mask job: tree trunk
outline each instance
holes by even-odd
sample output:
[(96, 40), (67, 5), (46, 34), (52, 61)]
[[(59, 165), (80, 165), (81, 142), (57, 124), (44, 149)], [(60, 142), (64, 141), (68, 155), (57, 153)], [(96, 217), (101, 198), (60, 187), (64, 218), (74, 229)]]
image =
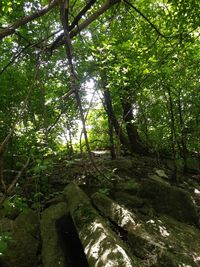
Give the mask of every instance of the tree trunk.
[(111, 121), (109, 116), (108, 119), (108, 123), (109, 131), (110, 147), (110, 151), (111, 157), (112, 159), (116, 159), (116, 154), (114, 142), (113, 130), (113, 126)]
[(106, 108), (106, 111), (109, 119), (111, 123), (115, 130), (116, 134), (118, 137), (122, 146), (127, 149), (129, 149), (129, 143), (127, 138), (124, 134), (120, 125), (115, 115), (112, 104), (112, 101), (109, 89), (106, 86), (105, 82), (103, 81), (102, 80), (103, 88), (103, 92), (104, 100)]
[(173, 104), (173, 101), (170, 88), (168, 87), (166, 87), (167, 91), (167, 99), (168, 103), (167, 105), (170, 121), (171, 140), (172, 152), (174, 168), (173, 180), (174, 178), (175, 182), (179, 183), (178, 179), (177, 174), (178, 169), (176, 159), (177, 161), (177, 153), (176, 148), (177, 140), (176, 135), (175, 120)]
[(136, 127), (133, 123), (134, 119), (133, 115), (131, 102), (126, 100), (127, 99), (121, 99), (121, 101), (124, 113), (124, 120), (126, 124), (126, 129), (130, 144), (131, 152), (141, 154), (145, 154), (147, 153), (147, 149), (146, 148), (143, 144), (139, 135)]
[(184, 120), (183, 115), (181, 101), (181, 91), (179, 91), (178, 101), (179, 117), (180, 126), (181, 132), (181, 139), (180, 143), (181, 141), (180, 153), (183, 159), (184, 163), (184, 172), (187, 172), (187, 153), (188, 155), (187, 143), (186, 139), (187, 139), (185, 128)]

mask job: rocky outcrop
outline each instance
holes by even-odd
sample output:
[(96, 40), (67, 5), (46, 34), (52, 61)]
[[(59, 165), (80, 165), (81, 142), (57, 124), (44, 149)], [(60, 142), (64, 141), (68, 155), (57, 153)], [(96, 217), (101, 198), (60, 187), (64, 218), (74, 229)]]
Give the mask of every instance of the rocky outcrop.
[(163, 183), (150, 179), (146, 179), (139, 184), (137, 196), (144, 199), (148, 199), (148, 201), (153, 207), (156, 212), (168, 215), (177, 220), (183, 222), (192, 224), (199, 225), (199, 220), (198, 215), (196, 209), (188, 192), (180, 188)]
[(108, 226), (107, 224), (98, 213), (92, 206), (89, 199), (85, 194), (79, 187), (74, 184), (71, 184), (64, 189), (64, 194), (66, 198), (67, 204), (83, 245), (88, 262), (90, 267), (129, 267), (142, 266), (140, 260), (133, 255), (131, 256), (130, 252), (126, 246)]
[(165, 216), (158, 217), (156, 216), (149, 218), (147, 216), (143, 217), (131, 211), (104, 195), (99, 193), (96, 193), (92, 196), (93, 202), (100, 212), (112, 222), (119, 227), (126, 231), (127, 238), (126, 241), (129, 245), (133, 254), (142, 259), (142, 262), (141, 266), (152, 266), (156, 267), (179, 266), (199, 266), (200, 262), (200, 243), (198, 242), (195, 244), (192, 240), (200, 238), (200, 232), (196, 227), (181, 223)]
[[(189, 193), (162, 181), (148, 178), (144, 180), (132, 180), (115, 184), (111, 190), (99, 190), (89, 198), (76, 184), (72, 183), (65, 188), (59, 203), (49, 202), (51, 206), (42, 211), (40, 223), (41, 239), (39, 233), (39, 214), (30, 209), (21, 213), (15, 221), (4, 218), (0, 221), (3, 232), (9, 232), (11, 236), (4, 258), (0, 258), (0, 266), (13, 267), (61, 267), (137, 267), (148, 266), (157, 267), (200, 266), (200, 236), (196, 211)], [(200, 192), (195, 188), (197, 195)]]
[(163, 254), (164, 250), (165, 250), (161, 242), (161, 244), (155, 240), (152, 235), (145, 230), (141, 222), (134, 213), (129, 210), (125, 207), (119, 204), (108, 197), (104, 195), (99, 193), (95, 193), (92, 198), (94, 204), (104, 216), (108, 218), (120, 227), (127, 231), (127, 240), (133, 253), (133, 254), (145, 261), (142, 263), (150, 265), (149, 266), (157, 262), (159, 257)]

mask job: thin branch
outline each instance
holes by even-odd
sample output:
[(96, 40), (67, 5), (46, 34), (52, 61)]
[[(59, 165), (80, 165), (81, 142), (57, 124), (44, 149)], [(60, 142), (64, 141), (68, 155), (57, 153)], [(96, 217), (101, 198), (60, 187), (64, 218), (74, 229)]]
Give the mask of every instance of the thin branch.
[(95, 4), (96, 0), (90, 0), (85, 6), (74, 19), (70, 26), (69, 27), (69, 31), (71, 31), (77, 24), (78, 26), (78, 23), (80, 20), (86, 13), (90, 8), (91, 10), (91, 7)]
[(11, 35), (20, 27), (27, 24), (29, 22), (35, 19), (44, 15), (49, 12), (52, 8), (57, 5), (58, 1), (59, 0), (52, 0), (48, 5), (42, 8), (42, 9), (35, 12), (34, 13), (19, 19), (15, 21), (15, 22), (4, 29), (0, 31), (0, 40), (1, 40), (7, 36)]
[[(54, 128), (59, 121), (61, 117), (64, 113), (66, 109), (64, 108), (66, 107), (62, 108), (59, 114), (52, 125), (50, 125), (47, 129), (47, 133), (49, 134)], [(71, 90), (65, 94), (58, 99), (57, 102), (59, 102), (61, 100), (67, 100), (74, 92), (75, 91)]]
[(21, 55), (21, 54), (29, 48), (31, 48), (35, 47), (40, 49), (40, 48), (44, 50), (45, 47), (40, 46), (41, 42), (42, 43), (61, 31), (62, 30), (58, 30), (48, 36), (47, 38), (43, 38), (43, 39), (35, 43), (31, 43), (29, 40), (22, 36), (19, 32), (15, 34), (17, 34), (18, 35), (28, 43), (25, 47), (21, 49), (22, 50), (14, 54), (11, 60), (4, 66), (0, 72), (0, 75), (4, 73), (10, 65), (11, 66)]
[(21, 54), (31, 46), (31, 44), (28, 44), (28, 45), (21, 49), (20, 51), (13, 55), (12, 59), (6, 64), (0, 72), (0, 76), (1, 75), (5, 72), (7, 68), (13, 64), (14, 64), (15, 60), (20, 57)]
[(15, 130), (15, 125), (17, 124), (14, 124), (11, 129), (10, 133), (8, 134), (0, 145), (0, 157), (3, 156), (5, 150), (7, 146), (7, 145), (9, 142)]
[(162, 34), (158, 28), (154, 25), (148, 17), (145, 16), (147, 15), (144, 15), (141, 11), (128, 1), (126, 0), (122, 0), (133, 9), (147, 21), (150, 25), (158, 34), (159, 35), (165, 38), (169, 38), (167, 37), (163, 34)]
[(17, 182), (22, 175), (26, 168), (27, 168), (30, 161), (30, 158), (28, 158), (26, 162), (18, 173), (15, 178), (12, 182), (8, 188), (6, 192), (8, 193), (6, 194), (10, 194)]
[(167, 36), (162, 33), (153, 23), (149, 18), (146, 17), (148, 16), (146, 16), (136, 7), (128, 1), (127, 0), (123, 0), (126, 4), (132, 8), (142, 17), (144, 18), (142, 19), (145, 19), (149, 24), (157, 33), (159, 35), (164, 38), (173, 38), (179, 36), (179, 34), (171, 36)]
[[(96, 0), (92, 0), (88, 2), (84, 7), (78, 14), (74, 19), (72, 23), (71, 24), (70, 26), (69, 24), (69, 31), (70, 31), (76, 26), (78, 26), (78, 23), (80, 20), (93, 5), (95, 4)], [(51, 46), (51, 50), (53, 50), (57, 43), (58, 43), (62, 40), (64, 36), (64, 32), (62, 32), (56, 39), (52, 44)]]
[(4, 192), (6, 192), (6, 185), (4, 179), (3, 164), (3, 157), (0, 157), (0, 181)]

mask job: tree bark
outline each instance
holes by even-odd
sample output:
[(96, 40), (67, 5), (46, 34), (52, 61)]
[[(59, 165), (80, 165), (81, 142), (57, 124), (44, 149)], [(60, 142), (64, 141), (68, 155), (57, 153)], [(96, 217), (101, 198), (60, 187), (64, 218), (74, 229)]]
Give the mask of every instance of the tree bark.
[(187, 172), (187, 156), (188, 152), (187, 145), (187, 138), (185, 130), (185, 126), (184, 121), (182, 108), (181, 101), (181, 88), (178, 95), (178, 104), (179, 116), (179, 120), (181, 132), (181, 139), (180, 143), (181, 141), (180, 153), (183, 159), (184, 163), (184, 172)]
[(110, 147), (109, 145), (110, 151), (111, 159), (114, 159), (112, 160), (116, 159), (116, 154), (114, 142), (113, 130), (113, 126), (111, 121), (109, 116), (108, 118), (108, 123), (109, 131), (109, 135)]
[(103, 86), (103, 92), (104, 100), (106, 108), (106, 111), (109, 119), (113, 126), (122, 146), (127, 149), (129, 149), (129, 143), (127, 138), (124, 134), (122, 129), (115, 115), (112, 104), (112, 101), (109, 89), (106, 86), (105, 79), (103, 82), (102, 80)]
[(177, 183), (179, 182), (177, 177), (177, 173), (178, 169), (176, 159), (177, 161), (177, 153), (176, 149), (177, 141), (176, 135), (175, 120), (173, 104), (173, 101), (171, 93), (171, 89), (168, 87), (166, 87), (167, 91), (167, 101), (168, 101), (167, 105), (170, 121), (171, 140), (172, 153), (174, 168), (173, 178)]
[(128, 135), (131, 151), (131, 152), (141, 154), (145, 154), (147, 153), (147, 149), (146, 148), (143, 144), (141, 139), (139, 135), (136, 127), (133, 123), (134, 119), (132, 109), (132, 105), (130, 101), (126, 99), (122, 98), (121, 101), (124, 113), (124, 120), (126, 124), (127, 135)]

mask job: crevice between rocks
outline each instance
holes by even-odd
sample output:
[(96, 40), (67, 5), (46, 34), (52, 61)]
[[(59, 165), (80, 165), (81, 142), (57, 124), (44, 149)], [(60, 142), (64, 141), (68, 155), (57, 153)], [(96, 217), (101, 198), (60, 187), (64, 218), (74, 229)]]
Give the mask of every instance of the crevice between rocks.
[(89, 267), (83, 247), (78, 235), (77, 231), (71, 216), (72, 215), (68, 214), (61, 217), (61, 218), (56, 221), (56, 228), (60, 242), (60, 245), (63, 251), (65, 258), (65, 266), (68, 267)]

